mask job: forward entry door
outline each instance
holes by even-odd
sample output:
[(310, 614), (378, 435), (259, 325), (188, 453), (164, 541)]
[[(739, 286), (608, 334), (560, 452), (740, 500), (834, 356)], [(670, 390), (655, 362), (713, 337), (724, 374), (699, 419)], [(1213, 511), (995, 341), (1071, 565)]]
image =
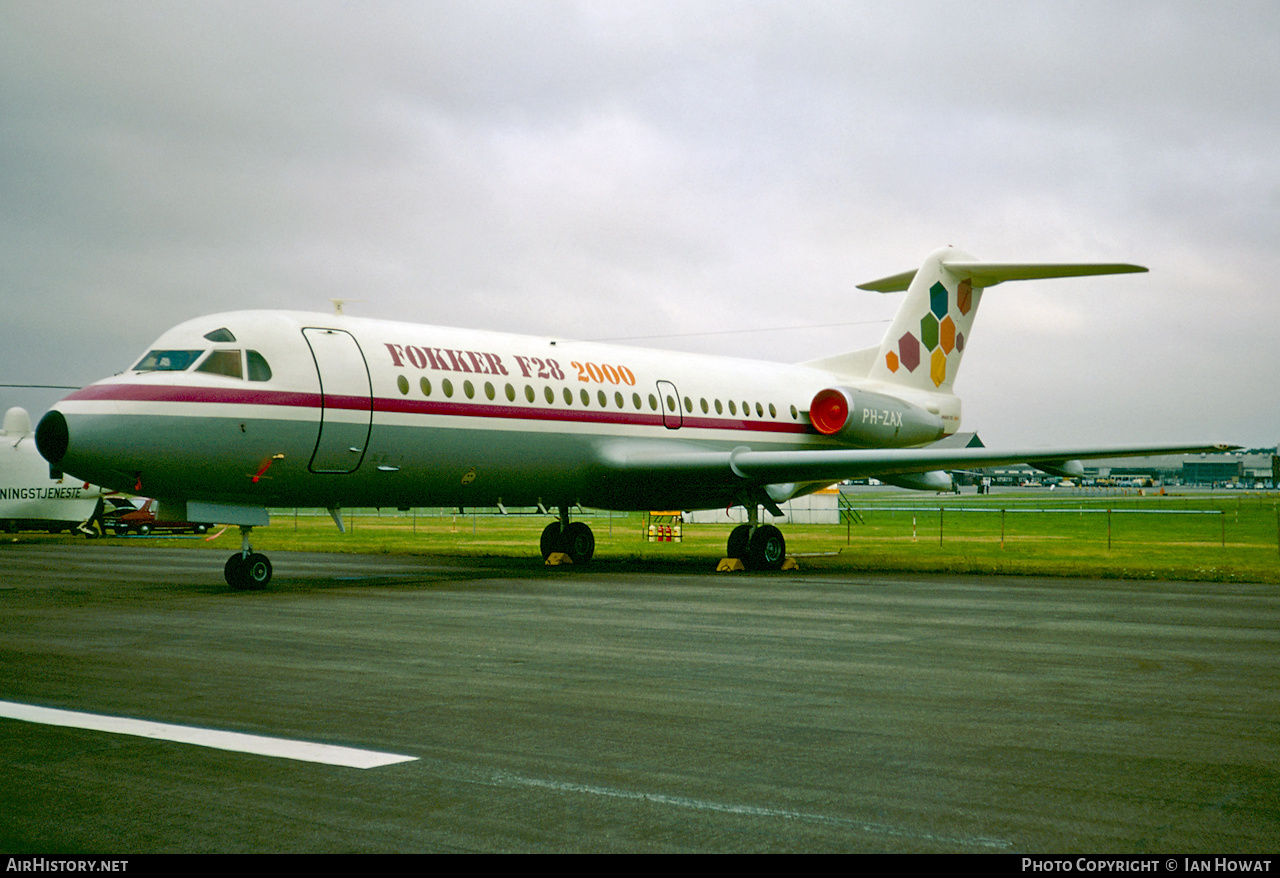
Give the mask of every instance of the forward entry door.
[(358, 468), (365, 454), (370, 433), (372, 416), (371, 381), (366, 361), (356, 340), (350, 333), (340, 330), (317, 328), (304, 328), (303, 334), (312, 351), (320, 382), (321, 408), (319, 429), (316, 446), (310, 464), (311, 471), (318, 473), (352, 473)]

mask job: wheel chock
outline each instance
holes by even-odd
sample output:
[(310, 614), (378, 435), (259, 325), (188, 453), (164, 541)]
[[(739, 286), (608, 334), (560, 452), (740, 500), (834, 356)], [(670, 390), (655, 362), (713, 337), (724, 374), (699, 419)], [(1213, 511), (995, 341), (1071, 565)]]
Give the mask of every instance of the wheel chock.
[[(733, 558), (724, 558), (720, 560), (715, 572), (735, 572), (744, 571), (747, 569), (741, 559)], [(799, 570), (799, 563), (792, 557), (786, 557), (779, 570)]]
[(564, 564), (572, 564), (573, 562), (568, 554), (561, 552), (553, 552), (546, 557), (545, 565), (550, 566), (554, 566)]

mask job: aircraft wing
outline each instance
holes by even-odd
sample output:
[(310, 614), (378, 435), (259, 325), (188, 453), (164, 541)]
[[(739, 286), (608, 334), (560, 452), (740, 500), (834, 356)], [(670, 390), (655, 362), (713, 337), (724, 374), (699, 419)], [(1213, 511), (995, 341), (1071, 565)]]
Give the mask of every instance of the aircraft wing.
[(768, 484), (827, 481), (924, 473), (934, 471), (1021, 463), (1063, 470), (1075, 469), (1072, 464), (1085, 459), (1227, 452), (1239, 446), (1215, 444), (1197, 445), (1034, 448), (1027, 449), (967, 448), (859, 449), (756, 451), (743, 447), (728, 451), (681, 450), (646, 447), (608, 449), (605, 456), (609, 465), (626, 471), (649, 472), (666, 478), (682, 476), (701, 479), (735, 476), (745, 484)]

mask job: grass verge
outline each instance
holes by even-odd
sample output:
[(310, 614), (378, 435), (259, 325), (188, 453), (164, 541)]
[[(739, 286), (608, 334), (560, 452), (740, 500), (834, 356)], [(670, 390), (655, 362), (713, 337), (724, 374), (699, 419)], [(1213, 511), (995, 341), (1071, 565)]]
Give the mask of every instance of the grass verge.
[[(1280, 583), (1280, 496), (1270, 493), (1096, 496), (1040, 492), (1020, 494), (940, 496), (899, 493), (854, 495), (853, 510), (840, 525), (784, 525), (789, 552), (805, 570), (931, 572), (1172, 580)], [(476, 557), (527, 558), (536, 563), (539, 534), (550, 518), (539, 515), (501, 515), (433, 509), (408, 511), (345, 510), (347, 533), (340, 533), (325, 513), (273, 509), (272, 526), (253, 533), (254, 549), (267, 553), (284, 550)], [(684, 524), (682, 543), (647, 541), (644, 514), (588, 511), (579, 516), (595, 530), (597, 558), (606, 561), (705, 565), (709, 570), (722, 555), (731, 524)], [(126, 538), (229, 552), (239, 546), (238, 531), (231, 527), (215, 539)], [(24, 535), (21, 541), (74, 538)]]

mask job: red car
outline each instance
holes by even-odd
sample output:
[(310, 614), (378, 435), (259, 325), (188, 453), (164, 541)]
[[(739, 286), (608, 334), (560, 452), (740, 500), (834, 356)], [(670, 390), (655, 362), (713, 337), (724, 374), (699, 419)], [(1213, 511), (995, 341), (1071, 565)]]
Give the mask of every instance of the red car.
[(111, 498), (110, 502), (116, 506), (115, 510), (105, 514), (102, 524), (104, 531), (110, 529), (118, 536), (123, 536), (133, 533), (140, 535), (146, 535), (156, 532), (205, 534), (209, 528), (209, 524), (180, 521), (157, 520), (154, 512), (155, 504), (154, 499), (146, 499), (141, 508), (137, 507), (130, 501), (118, 498)]

